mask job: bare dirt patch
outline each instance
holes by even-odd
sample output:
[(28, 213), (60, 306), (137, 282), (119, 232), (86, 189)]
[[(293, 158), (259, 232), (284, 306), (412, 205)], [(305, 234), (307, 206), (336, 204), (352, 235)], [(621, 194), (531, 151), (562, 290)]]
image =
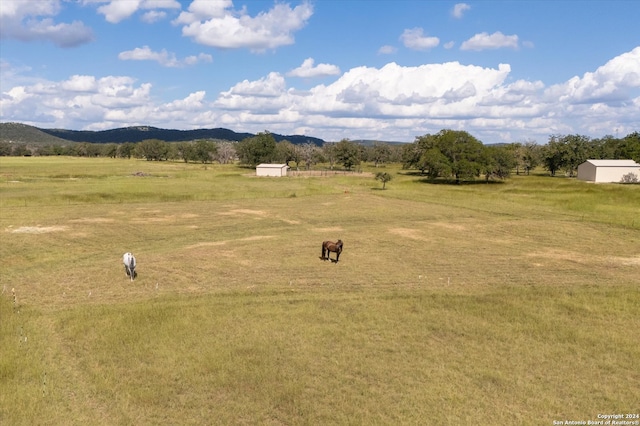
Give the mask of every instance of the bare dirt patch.
[(568, 261), (582, 264), (593, 263), (593, 256), (589, 256), (582, 253), (579, 253), (566, 250), (552, 249), (545, 249), (547, 250), (529, 253), (528, 256), (543, 259), (557, 260), (564, 261)]
[(342, 232), (343, 230), (343, 228), (339, 227), (329, 227), (325, 228), (316, 228), (311, 230), (314, 232), (324, 233), (337, 232)]
[(269, 235), (266, 235), (262, 236), (253, 236), (240, 239), (240, 241), (254, 241), (258, 240), (267, 239), (273, 238), (274, 237)]
[(98, 217), (96, 218), (85, 218), (75, 219), (69, 220), (69, 222), (74, 223), (111, 223), (115, 221), (115, 219), (110, 218), (106, 218)]
[(130, 219), (131, 222), (136, 223), (155, 223), (175, 221), (182, 219), (192, 219), (200, 216), (196, 214), (186, 213), (187, 214), (173, 215), (156, 216), (146, 217), (142, 217)]
[[(233, 240), (223, 240), (221, 241), (202, 242), (191, 245), (185, 247), (186, 249), (203, 248), (201, 247), (219, 246), (225, 245)], [(268, 235), (255, 235), (257, 236), (252, 236), (235, 240), (238, 241), (254, 241), (266, 239), (274, 238), (274, 236)]]
[(292, 225), (296, 225), (300, 224), (300, 221), (287, 219), (281, 218), (278, 219), (288, 224)]
[(447, 229), (458, 231), (464, 231), (467, 229), (464, 225), (448, 223), (446, 222), (435, 222), (430, 224), (436, 226), (441, 227)]
[(416, 240), (420, 240), (425, 241), (428, 239), (421, 235), (417, 231), (413, 229), (403, 228), (392, 228), (388, 230), (390, 233), (403, 237)]
[(187, 219), (196, 218), (200, 216), (198, 214), (188, 213), (184, 213), (180, 215), (180, 218)]
[(29, 227), (21, 227), (14, 229), (7, 229), (7, 232), (15, 233), (38, 234), (67, 231), (65, 230), (69, 229), (65, 226), (50, 226), (46, 227), (40, 226), (33, 226)]
[(239, 214), (247, 214), (260, 216), (264, 216), (266, 212), (256, 210), (240, 209), (234, 209), (227, 211), (223, 212), (219, 212), (218, 215), (225, 216), (231, 216)]
[(640, 266), (640, 255), (633, 257), (612, 257), (608, 258), (612, 263), (627, 266)]
[(630, 257), (610, 256), (601, 256), (572, 251), (561, 250), (557, 249), (546, 249), (548, 250), (531, 253), (527, 256), (543, 259), (549, 259), (570, 262), (585, 265), (616, 266), (640, 266), (640, 255)]
[(226, 241), (218, 241), (216, 242), (202, 242), (191, 245), (185, 247), (186, 249), (190, 249), (206, 247), (211, 246), (220, 246), (226, 244)]
[(267, 214), (266, 212), (258, 210), (244, 209), (235, 209), (230, 211), (230, 213), (235, 214), (245, 214), (250, 215), (263, 216)]
[(175, 220), (175, 216), (164, 216), (162, 217), (155, 217), (141, 218), (131, 219), (130, 222), (133, 223), (156, 223), (167, 222), (171, 220)]

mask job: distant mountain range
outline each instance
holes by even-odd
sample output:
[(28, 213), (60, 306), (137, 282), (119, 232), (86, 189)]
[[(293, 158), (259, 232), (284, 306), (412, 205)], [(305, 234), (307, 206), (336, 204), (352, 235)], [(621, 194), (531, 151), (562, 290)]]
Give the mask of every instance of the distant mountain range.
[[(44, 129), (19, 123), (0, 123), (0, 141), (38, 145), (63, 144), (73, 142), (104, 143), (113, 143), (138, 142), (148, 139), (156, 139), (169, 142), (191, 141), (201, 139), (210, 139), (232, 141), (239, 141), (256, 135), (249, 133), (238, 133), (231, 130), (222, 128), (187, 130), (164, 129), (147, 126), (136, 126), (100, 131), (80, 131), (60, 129)], [(312, 143), (320, 147), (325, 141), (318, 138), (302, 135), (281, 135), (272, 133), (274, 139), (278, 142), (286, 139), (294, 144)]]

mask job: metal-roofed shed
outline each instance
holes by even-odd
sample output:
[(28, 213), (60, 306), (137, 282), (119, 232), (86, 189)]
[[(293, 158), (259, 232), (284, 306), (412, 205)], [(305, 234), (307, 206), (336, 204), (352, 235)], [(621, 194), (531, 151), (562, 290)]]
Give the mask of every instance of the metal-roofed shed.
[(635, 174), (640, 180), (640, 165), (632, 160), (605, 160), (591, 159), (586, 161), (578, 166), (577, 178), (580, 180), (603, 183), (609, 182), (621, 182), (624, 175), (631, 173)]
[(264, 163), (260, 164), (256, 167), (256, 176), (265, 176), (280, 177), (287, 176), (287, 171), (289, 167), (285, 164), (268, 164)]

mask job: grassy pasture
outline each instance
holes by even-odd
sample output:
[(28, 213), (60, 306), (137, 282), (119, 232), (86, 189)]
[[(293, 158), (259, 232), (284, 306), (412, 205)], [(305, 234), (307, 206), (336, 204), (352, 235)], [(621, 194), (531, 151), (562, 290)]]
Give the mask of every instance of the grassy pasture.
[[(639, 186), (591, 185), (571, 179), (516, 175), (505, 183), (454, 186), (428, 183), (414, 174), (388, 167), (394, 178), (382, 192), (380, 183), (365, 175), (295, 178), (255, 178), (250, 170), (228, 166), (80, 158), (0, 158), (0, 424), (552, 424), (554, 420), (596, 420), (597, 413), (640, 412), (640, 315), (640, 190)], [(319, 261), (321, 241), (339, 238), (346, 244), (338, 264)], [(119, 258), (130, 249), (138, 258), (139, 277), (133, 284), (126, 278)]]

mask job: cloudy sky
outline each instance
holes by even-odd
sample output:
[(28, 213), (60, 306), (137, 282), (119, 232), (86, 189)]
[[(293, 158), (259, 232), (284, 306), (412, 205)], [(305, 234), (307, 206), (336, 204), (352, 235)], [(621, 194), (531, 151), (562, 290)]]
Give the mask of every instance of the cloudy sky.
[(304, 134), (332, 141), (345, 138), (412, 142), (415, 137), (445, 129), (466, 130), (485, 143), (524, 141), (547, 142), (550, 135), (579, 134), (594, 137), (624, 135), (640, 129), (640, 3), (636, 0), (509, 1), (345, 0), (182, 0), (2, 0), (0, 7), (0, 122), (19, 122), (45, 128), (100, 130), (137, 125), (182, 129), (225, 127), (238, 132), (268, 131), (284, 134)]

